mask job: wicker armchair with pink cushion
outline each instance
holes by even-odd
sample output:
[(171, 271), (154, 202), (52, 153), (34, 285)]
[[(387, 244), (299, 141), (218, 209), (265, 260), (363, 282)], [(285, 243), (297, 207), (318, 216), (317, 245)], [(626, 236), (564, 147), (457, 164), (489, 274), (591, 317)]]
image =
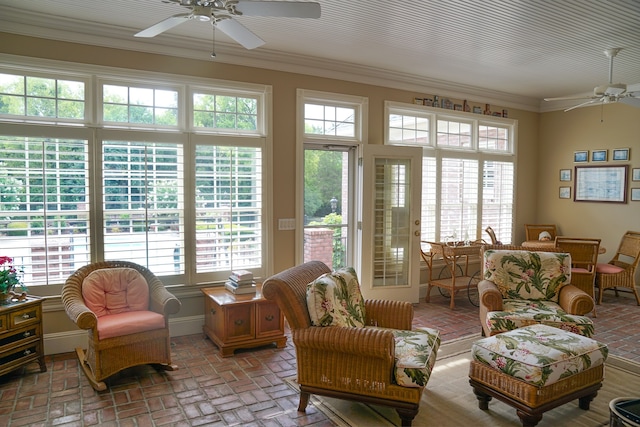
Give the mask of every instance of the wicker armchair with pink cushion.
[(88, 346), (86, 350), (77, 347), (76, 352), (84, 372), (92, 387), (99, 392), (106, 389), (105, 379), (126, 368), (146, 364), (153, 364), (167, 370), (177, 369), (171, 362), (170, 340), (168, 322), (169, 315), (177, 313), (181, 306), (180, 301), (167, 291), (161, 281), (147, 268), (128, 261), (105, 261), (90, 264), (79, 269), (67, 279), (62, 291), (62, 299), (67, 315), (79, 328), (87, 330)]

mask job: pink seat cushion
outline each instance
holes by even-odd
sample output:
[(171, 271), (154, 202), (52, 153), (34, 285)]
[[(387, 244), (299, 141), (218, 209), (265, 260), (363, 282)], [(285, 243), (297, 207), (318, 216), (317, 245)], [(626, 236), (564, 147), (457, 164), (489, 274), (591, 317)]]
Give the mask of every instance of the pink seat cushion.
[(624, 271), (624, 269), (620, 267), (610, 264), (598, 263), (596, 269), (597, 273), (610, 274), (616, 274)]
[(98, 318), (98, 335), (100, 339), (104, 339), (158, 329), (163, 329), (165, 326), (165, 320), (163, 315), (150, 311), (130, 311), (117, 314), (107, 315)]
[(82, 293), (85, 303), (89, 309), (95, 313), (97, 317), (134, 311), (141, 311), (148, 310), (149, 304), (149, 294), (148, 285), (144, 277), (136, 269), (126, 268), (106, 268), (93, 271), (84, 280), (82, 286)]

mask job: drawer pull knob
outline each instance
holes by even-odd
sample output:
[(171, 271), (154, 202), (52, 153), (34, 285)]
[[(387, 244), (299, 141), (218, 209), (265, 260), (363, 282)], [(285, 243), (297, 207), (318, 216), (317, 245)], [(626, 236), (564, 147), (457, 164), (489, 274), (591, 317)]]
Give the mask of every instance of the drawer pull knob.
[(216, 314), (216, 310), (215, 309), (211, 309), (210, 311), (211, 315), (215, 315)]
[(31, 354), (31, 350), (27, 349), (28, 350), (25, 350), (23, 354), (26, 356), (30, 354)]
[(25, 331), (23, 335), (25, 338), (31, 336), (31, 333), (29, 331)]
[(234, 322), (236, 326), (239, 326), (243, 324), (244, 322), (244, 320), (240, 319), (236, 320), (234, 321), (236, 322)]
[(28, 313), (24, 313), (22, 316), (23, 319), (30, 319), (30, 315)]
[(274, 317), (273, 315), (267, 315), (266, 317), (265, 315), (265, 320), (270, 321), (271, 321), (275, 318)]

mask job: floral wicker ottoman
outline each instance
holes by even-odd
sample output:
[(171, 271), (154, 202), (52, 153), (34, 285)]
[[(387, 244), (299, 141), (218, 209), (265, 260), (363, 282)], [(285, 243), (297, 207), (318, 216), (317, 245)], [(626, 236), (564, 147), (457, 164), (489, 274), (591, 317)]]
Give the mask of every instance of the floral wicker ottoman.
[(535, 426), (542, 418), (544, 412), (578, 398), (580, 409), (588, 410), (591, 402), (596, 396), (603, 379), (604, 365), (608, 352), (607, 346), (590, 338), (560, 329), (540, 324), (521, 328), (476, 341), (472, 347), (472, 361), (470, 365), (469, 381), (479, 402), (479, 409), (487, 410), (489, 401), (494, 397), (516, 408), (519, 417), (523, 426)]

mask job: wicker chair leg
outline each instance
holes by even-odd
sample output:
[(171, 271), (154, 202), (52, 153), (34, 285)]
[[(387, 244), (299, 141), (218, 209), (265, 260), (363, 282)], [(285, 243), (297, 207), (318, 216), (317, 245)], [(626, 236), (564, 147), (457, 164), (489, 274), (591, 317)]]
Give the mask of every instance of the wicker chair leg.
[(298, 409), (299, 412), (305, 412), (307, 406), (310, 398), (310, 393), (302, 391), (300, 393), (300, 397)]
[(105, 382), (97, 381), (94, 374), (86, 361), (86, 354), (84, 349), (80, 348), (76, 348), (76, 353), (79, 361), (84, 373), (90, 384), (96, 391), (103, 391), (107, 389)]
[(417, 414), (418, 410), (410, 410), (406, 409), (396, 408), (396, 412), (397, 412), (401, 419), (401, 426), (406, 427), (411, 427), (413, 419), (414, 419)]

